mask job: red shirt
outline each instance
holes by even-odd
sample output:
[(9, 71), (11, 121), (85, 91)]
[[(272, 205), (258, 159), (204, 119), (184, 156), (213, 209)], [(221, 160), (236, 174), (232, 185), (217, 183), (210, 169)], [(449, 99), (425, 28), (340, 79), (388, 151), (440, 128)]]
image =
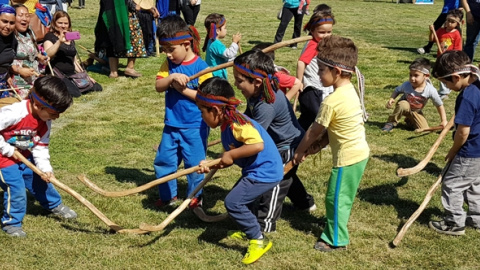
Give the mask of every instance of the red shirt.
[[(442, 27), (436, 31), (436, 34), (439, 40), (441, 46), (443, 50), (443, 52), (453, 50), (457, 50), (461, 51), (462, 49), (462, 38), (460, 35), (459, 31), (456, 29), (450, 32), (446, 32), (446, 28)], [(437, 52), (437, 57), (441, 55), (440, 48)]]

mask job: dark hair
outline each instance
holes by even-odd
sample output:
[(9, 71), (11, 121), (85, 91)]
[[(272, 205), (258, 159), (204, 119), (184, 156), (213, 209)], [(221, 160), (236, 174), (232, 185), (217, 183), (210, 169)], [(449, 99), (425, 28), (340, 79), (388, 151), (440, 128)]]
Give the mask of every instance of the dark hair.
[[(268, 47), (269, 47), (274, 44), (270, 42), (263, 42), (256, 45), (251, 49), (253, 50), (257, 50), (261, 51)], [(273, 50), (266, 53), (274, 62), (275, 60), (275, 54), (274, 50)]]
[[(34, 48), (37, 53), (39, 52), (37, 43), (35, 37), (34, 39), (34, 34), (30, 27), (27, 26), (27, 30), (26, 31), (28, 35), (29, 35), (32, 42), (34, 46)], [(21, 8), (25, 8), (29, 13), (28, 7), (22, 4), (16, 4), (12, 6), (15, 10), (16, 14), (17, 17), (17, 9)], [(17, 38), (18, 41), (18, 32), (19, 31), (15, 30), (15, 35)]]
[[(323, 38), (319, 43), (317, 49), (319, 52), (317, 56), (320, 60), (326, 59), (345, 66), (350, 68), (354, 68), (357, 64), (358, 52), (357, 48), (351, 39), (346, 38), (338, 36), (333, 35)], [(341, 76), (351, 78), (352, 74), (344, 71), (343, 70)]]
[[(432, 71), (433, 76), (436, 78), (445, 76), (453, 73), (466, 65), (471, 64), (471, 60), (465, 52), (461, 51), (447, 51), (438, 57)], [(447, 81), (452, 81), (451, 75), (448, 77), (442, 78)], [(459, 74), (464, 77), (470, 74)]]
[(319, 4), (321, 5), (316, 6), (313, 14), (305, 25), (303, 29), (306, 32), (311, 33), (315, 28), (317, 24), (315, 23), (322, 19), (329, 17), (333, 20), (332, 24), (335, 24), (335, 19), (330, 7), (328, 5), (324, 4)]
[[(238, 56), (234, 59), (234, 64), (238, 65), (242, 65), (246, 64), (250, 70), (254, 70), (258, 69), (263, 71), (267, 74), (274, 75), (275, 71), (275, 67), (272, 58), (267, 55), (261, 51), (257, 50), (250, 50)], [(249, 82), (253, 82), (254, 80), (253, 78), (245, 76)]]
[(214, 13), (210, 14), (205, 18), (204, 25), (206, 29), (206, 35), (203, 47), (202, 46), (202, 51), (205, 52), (207, 47), (208, 42), (211, 37), (210, 36), (211, 25), (212, 23), (216, 24), (220, 22), (224, 17), (224, 15), (222, 14), (217, 13)]
[(175, 37), (176, 34), (180, 32), (188, 32), (193, 38), (191, 43), (191, 47), (195, 54), (199, 54), (198, 50), (199, 42), (199, 36), (197, 31), (194, 26), (190, 25), (190, 27), (179, 15), (170, 15), (165, 17), (158, 26), (156, 34), (158, 39), (169, 38)]
[[(447, 14), (447, 17), (445, 18), (448, 18), (448, 16), (452, 16), (458, 18), (459, 18), (460, 22), (463, 20), (463, 11), (459, 9), (452, 9), (454, 10), (450, 10)], [(460, 33), (460, 34), (462, 33), (461, 30), (461, 23), (457, 23), (457, 25), (456, 29), (461, 32)]]
[(41, 97), (48, 103), (58, 111), (63, 112), (64, 111), (73, 104), (73, 99), (68, 91), (66, 86), (62, 79), (48, 75), (46, 76), (40, 77), (35, 80), (32, 90), (39, 96)]
[(430, 70), (431, 68), (431, 64), (429, 60), (425, 58), (421, 57), (416, 59), (409, 65), (409, 69), (425, 69)]
[(71, 19), (68, 13), (64, 11), (60, 10), (57, 10), (53, 15), (50, 28), (50, 32), (57, 33), (60, 31), (56, 28), (56, 21), (61, 18), (66, 17), (68, 20), (69, 26), (67, 30), (69, 31), (73, 30), (71, 28)]
[(216, 96), (221, 96), (226, 98), (235, 97), (235, 93), (232, 87), (228, 81), (222, 78), (218, 77), (211, 77), (204, 81), (199, 87), (198, 91), (200, 91), (205, 94), (208, 94)]

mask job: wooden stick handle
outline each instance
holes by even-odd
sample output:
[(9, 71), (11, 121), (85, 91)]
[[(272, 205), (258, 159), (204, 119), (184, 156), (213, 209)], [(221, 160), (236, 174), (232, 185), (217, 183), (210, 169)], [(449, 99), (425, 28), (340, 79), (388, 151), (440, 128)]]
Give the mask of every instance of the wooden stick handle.
[[(281, 48), (289, 45), (307, 41), (312, 39), (312, 36), (304, 36), (302, 37), (301, 37), (285, 41), (274, 44), (262, 50), (262, 51), (266, 53), (267, 52), (273, 51), (279, 48)], [(213, 67), (211, 67), (201, 71), (194, 75), (189, 77), (189, 81), (197, 78), (208, 73), (214, 72), (214, 71), (226, 68), (233, 66), (233, 61), (232, 61)]]
[(440, 185), (441, 185), (442, 179), (445, 173), (450, 165), (450, 163), (447, 163), (442, 171), (442, 172), (435, 183), (431, 186), (426, 195), (423, 201), (419, 207), (411, 216), (403, 226), (396, 236), (394, 240), (392, 242), (393, 246), (398, 246), (398, 245), (403, 238), (406, 232), (413, 223), (420, 215), (426, 207), (433, 196), (433, 195)]
[[(110, 220), (90, 202), (82, 196), (72, 189), (58, 180), (54, 177), (50, 178), (50, 182), (72, 196), (79, 201), (84, 205), (91, 211), (103, 222), (113, 230), (116, 232), (127, 233), (134, 233), (143, 234), (148, 232), (146, 231), (135, 229), (130, 230), (128, 229), (124, 229)], [(15, 149), (14, 157), (22, 162), (29, 167), (32, 171), (41, 176), (45, 174), (19, 152)]]
[(293, 105), (293, 110), (295, 113), (297, 106), (298, 100), (300, 91), (296, 93), (295, 98)]
[(444, 52), (444, 51), (439, 40), (437, 34), (436, 36), (436, 32), (434, 28), (434, 25), (430, 25), (430, 31), (431, 31), (433, 35), (439, 51), (440, 51), (440, 54), (443, 54)]
[(51, 75), (54, 76), (55, 76), (53, 69), (51, 65), (50, 61), (47, 61), (48, 66), (51, 72)]
[[(97, 193), (107, 197), (120, 197), (135, 194), (144, 191), (160, 184), (164, 183), (182, 176), (190, 174), (195, 172), (201, 168), (198, 164), (197, 166), (192, 167), (170, 175), (160, 178), (138, 187), (122, 191), (106, 191), (102, 189), (95, 184), (91, 181), (84, 175), (79, 175), (77, 178), (88, 187)], [(220, 163), (220, 157), (219, 159), (213, 160), (206, 163), (204, 166), (211, 167)]]
[(436, 126), (434, 127), (425, 128), (421, 129), (423, 128), (415, 129), (415, 131), (413, 132), (417, 133), (428, 132), (440, 130), (443, 130), (444, 127), (442, 126)]
[(397, 171), (397, 176), (402, 177), (414, 174), (422, 170), (428, 163), (431, 159), (448, 132), (452, 127), (454, 123), (455, 115), (453, 115), (434, 143), (427, 154), (423, 160), (418, 163), (415, 167), (407, 168), (399, 168)]

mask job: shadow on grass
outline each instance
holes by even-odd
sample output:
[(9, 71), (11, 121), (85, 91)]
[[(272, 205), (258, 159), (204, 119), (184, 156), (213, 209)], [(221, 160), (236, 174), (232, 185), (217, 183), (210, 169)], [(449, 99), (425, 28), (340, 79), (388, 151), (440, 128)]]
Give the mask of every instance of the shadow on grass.
[[(391, 50), (396, 50), (409, 52), (413, 53), (418, 54), (417, 49), (418, 48), (401, 47), (397, 47), (385, 46), (382, 48), (385, 48)], [(412, 60), (407, 61), (405, 60), (398, 60), (396, 61), (400, 63), (404, 62), (410, 64)]]
[[(311, 214), (307, 211), (302, 211), (297, 209), (291, 204), (284, 203), (281, 218), (288, 222), (291, 227), (296, 230), (301, 231), (305, 233), (309, 233), (312, 232), (315, 236), (320, 236), (323, 231), (324, 226), (326, 222), (326, 217), (317, 217)], [(318, 207), (318, 201), (317, 204)]]
[[(415, 166), (421, 161), (418, 161), (413, 158), (412, 157), (401, 154), (385, 154), (383, 155), (374, 155), (371, 157), (376, 158), (377, 158), (387, 162), (391, 162), (396, 163), (398, 164), (398, 168), (410, 168)], [(435, 164), (430, 162), (427, 164), (423, 170), (432, 175), (437, 176), (441, 173), (442, 169)]]

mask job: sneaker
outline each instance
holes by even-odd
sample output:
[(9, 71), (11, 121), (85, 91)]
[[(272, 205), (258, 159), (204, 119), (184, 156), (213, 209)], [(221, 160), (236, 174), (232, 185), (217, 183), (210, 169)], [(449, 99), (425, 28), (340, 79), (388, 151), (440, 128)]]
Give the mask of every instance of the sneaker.
[(55, 208), (50, 210), (54, 215), (67, 219), (72, 219), (77, 218), (77, 213), (71, 209), (67, 206), (62, 203), (56, 207)]
[(418, 53), (423, 55), (424, 54), (426, 53), (425, 49), (422, 47), (420, 48), (418, 48), (417, 51)]
[(168, 206), (172, 206), (178, 203), (178, 197), (177, 196), (173, 197), (171, 200), (165, 201), (161, 201), (163, 200), (159, 199), (155, 202), (155, 206), (160, 208), (161, 207)]
[(246, 264), (250, 264), (255, 262), (256, 261), (266, 253), (272, 246), (273, 245), (271, 241), (264, 235), (263, 234), (263, 239), (251, 239), (249, 242), (249, 246), (247, 251), (243, 259), (242, 258), (242, 263)]
[(345, 246), (332, 246), (327, 243), (323, 241), (318, 241), (314, 246), (315, 249), (322, 252), (329, 252), (345, 250), (348, 248)]
[(296, 46), (293, 46), (289, 47), (293, 50), (295, 50), (299, 48)]
[(202, 207), (203, 203), (203, 200), (201, 196), (197, 197), (196, 197), (191, 200), (189, 204), (189, 208), (191, 209), (199, 207)]
[(22, 227), (6, 226), (2, 228), (9, 236), (16, 237), (25, 237), (28, 235), (23, 231)]
[(227, 237), (231, 239), (240, 240), (248, 240), (248, 239), (245, 233), (241, 231), (229, 230), (227, 233)]
[(389, 122), (390, 123), (386, 123), (384, 127), (381, 130), (384, 132), (391, 132), (393, 130), (394, 124)]
[(465, 233), (465, 227), (458, 227), (454, 225), (449, 224), (444, 220), (440, 220), (442, 221), (430, 221), (429, 223), (429, 227), (436, 231), (436, 232), (445, 234), (450, 235), (458, 236), (466, 234)]

